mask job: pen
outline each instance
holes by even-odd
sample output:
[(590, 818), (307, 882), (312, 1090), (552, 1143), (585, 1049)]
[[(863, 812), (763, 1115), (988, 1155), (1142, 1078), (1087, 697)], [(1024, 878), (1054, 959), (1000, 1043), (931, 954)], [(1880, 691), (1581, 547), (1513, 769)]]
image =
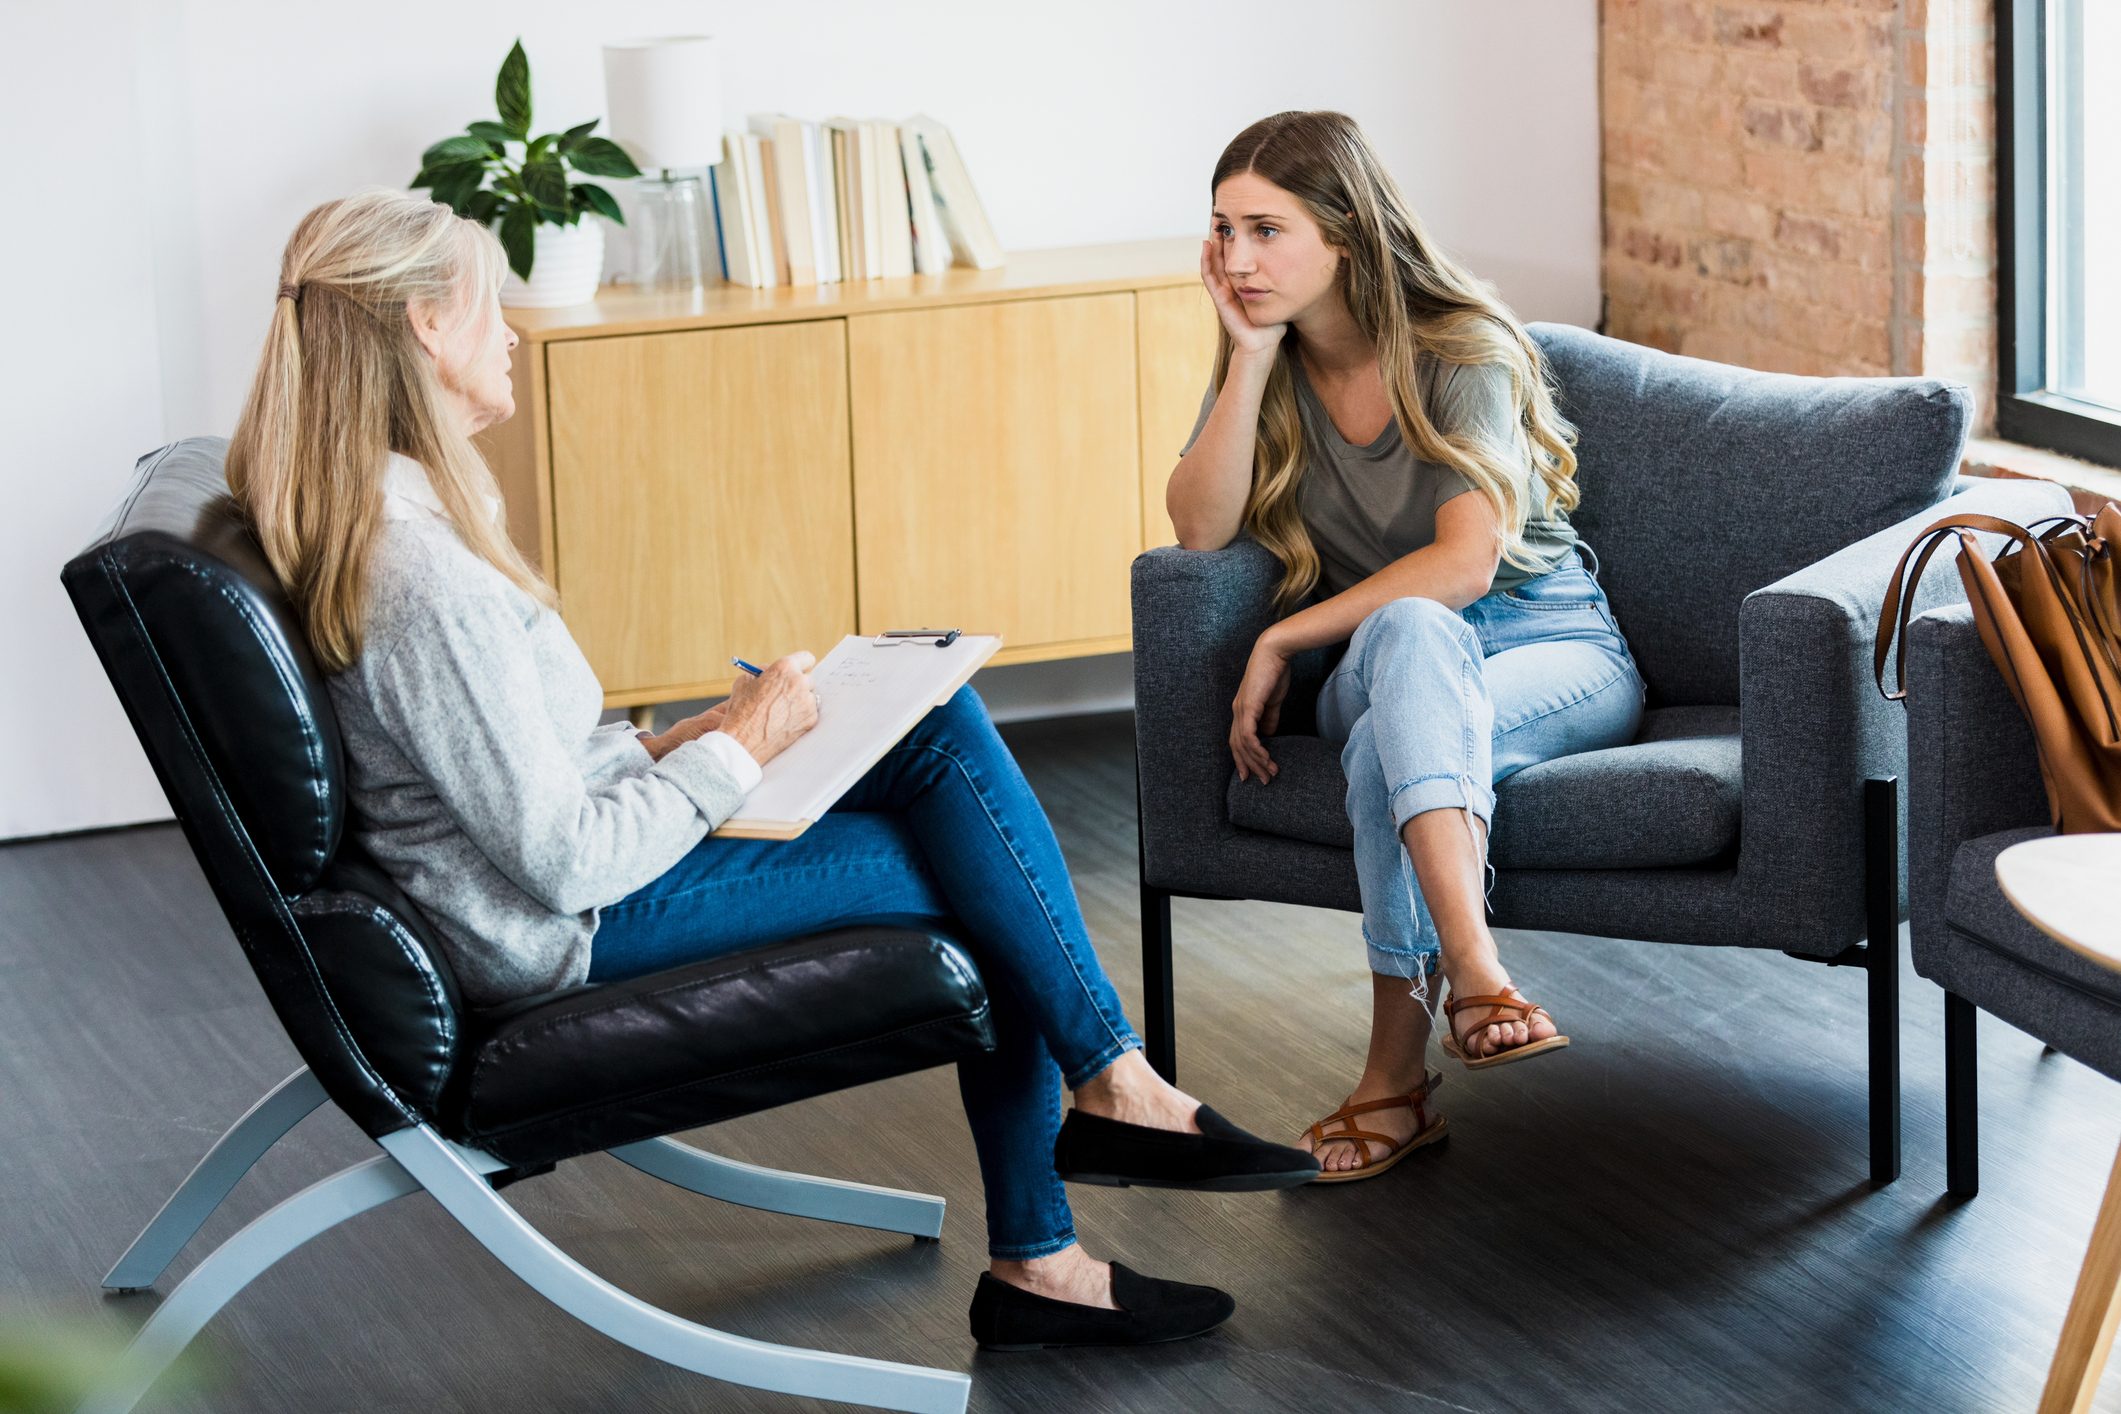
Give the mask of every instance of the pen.
[(758, 676), (762, 674), (762, 670), (739, 657), (732, 659), (733, 665), (753, 676)]

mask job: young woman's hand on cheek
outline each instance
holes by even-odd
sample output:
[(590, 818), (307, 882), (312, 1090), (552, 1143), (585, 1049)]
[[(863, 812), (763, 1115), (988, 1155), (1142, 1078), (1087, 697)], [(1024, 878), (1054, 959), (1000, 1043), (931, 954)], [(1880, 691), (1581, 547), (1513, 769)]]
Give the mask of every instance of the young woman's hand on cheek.
[(1243, 354), (1270, 354), (1277, 351), (1287, 329), (1286, 323), (1254, 323), (1224, 269), (1220, 242), (1211, 238), (1204, 241), (1201, 262), (1203, 282), (1214, 303), (1223, 326), (1232, 339), (1235, 352)]

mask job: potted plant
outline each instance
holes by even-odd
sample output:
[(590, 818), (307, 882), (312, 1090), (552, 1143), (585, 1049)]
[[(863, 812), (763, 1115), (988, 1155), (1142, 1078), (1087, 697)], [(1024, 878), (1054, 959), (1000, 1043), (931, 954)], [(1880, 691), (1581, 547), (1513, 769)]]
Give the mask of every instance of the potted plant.
[(572, 180), (573, 176), (637, 177), (640, 171), (617, 143), (591, 134), (601, 119), (593, 119), (560, 133), (529, 137), (532, 108), (528, 59), (519, 38), (500, 67), (494, 95), (499, 119), (470, 122), (465, 132), (430, 145), (411, 187), (426, 189), (461, 215), (497, 228), (512, 273), (501, 289), (502, 304), (517, 307), (553, 307), (586, 302), (594, 296), (602, 272), (603, 230), (593, 215), (624, 225), (620, 207), (602, 186)]

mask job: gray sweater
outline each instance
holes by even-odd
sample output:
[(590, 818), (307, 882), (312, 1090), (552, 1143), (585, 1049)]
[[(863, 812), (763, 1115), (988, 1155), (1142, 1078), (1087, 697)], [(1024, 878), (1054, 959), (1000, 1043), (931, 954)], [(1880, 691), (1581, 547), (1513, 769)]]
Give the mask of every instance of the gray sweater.
[(748, 789), (709, 740), (690, 741), (654, 761), (626, 722), (600, 727), (602, 689), (558, 615), (535, 602), (467, 548), (443, 518), (418, 464), (394, 456), (384, 525), (370, 570), (363, 652), (356, 663), (329, 683), (348, 753), (356, 838), (437, 926), (467, 1001), (481, 1006), (583, 982), (598, 910), (658, 877), (736, 809)]

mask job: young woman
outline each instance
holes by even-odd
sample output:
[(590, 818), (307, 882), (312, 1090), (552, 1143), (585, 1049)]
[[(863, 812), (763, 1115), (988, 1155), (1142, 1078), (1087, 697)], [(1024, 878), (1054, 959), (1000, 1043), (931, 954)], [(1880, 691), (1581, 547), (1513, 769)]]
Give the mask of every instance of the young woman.
[(1261, 738), (1275, 731), (1293, 654), (1328, 645), (1343, 650), (1318, 699), (1318, 729), (1342, 748), (1374, 997), (1368, 1062), (1350, 1097), (1306, 1134), (1330, 1182), (1372, 1177), (1444, 1132), (1424, 1066), (1432, 976), (1448, 986), (1446, 1052), (1474, 1069), (1550, 1052), (1568, 1044), (1548, 1013), (1511, 984), (1485, 920), (1484, 861), (1496, 781), (1546, 758), (1628, 742), (1639, 726), (1645, 688), (1566, 513), (1577, 503), (1573, 431), (1557, 414), (1537, 346), (1491, 291), (1435, 247), (1354, 122), (1337, 112), (1284, 112), (1252, 125), (1229, 144), (1213, 172), (1213, 233), (1202, 249), (1202, 275), (1222, 321), (1214, 378), (1166, 496), (1182, 546), (1212, 551), (1249, 532), (1281, 561), (1280, 619), (1258, 638), (1233, 704), (1230, 744), (1240, 778), (1269, 789), (1278, 769)]
[[(581, 983), (613, 981), (868, 919), (946, 920), (979, 962), (992, 998), (998, 1049), (959, 1068), (985, 1187), (992, 1263), (972, 1302), (973, 1334), (988, 1345), (1127, 1344), (1201, 1334), (1234, 1308), (1221, 1291), (1149, 1278), (1086, 1256), (1076, 1242), (1062, 1179), (1230, 1190), (1283, 1187), (1316, 1177), (1310, 1156), (1248, 1135), (1154, 1075), (1095, 955), (1049, 823), (977, 699), (968, 689), (931, 715), (801, 839), (781, 843), (709, 839), (759, 779), (762, 767), (817, 720), (805, 653), (738, 681), (729, 702), (653, 735), (599, 722), (602, 691), (554, 608), (552, 592), (509, 543), (473, 434), (513, 413), (508, 356), (516, 341), (498, 309), (503, 257), (492, 233), (424, 199), (378, 192), (322, 205), (303, 218), (283, 253), (277, 309), (228, 460), (230, 484), (302, 618), (342, 720), (360, 842), (437, 926), (468, 1001), (481, 1006)], [(1063, 1124), (1056, 1081), (1066, 1081), (1076, 1105)]]

